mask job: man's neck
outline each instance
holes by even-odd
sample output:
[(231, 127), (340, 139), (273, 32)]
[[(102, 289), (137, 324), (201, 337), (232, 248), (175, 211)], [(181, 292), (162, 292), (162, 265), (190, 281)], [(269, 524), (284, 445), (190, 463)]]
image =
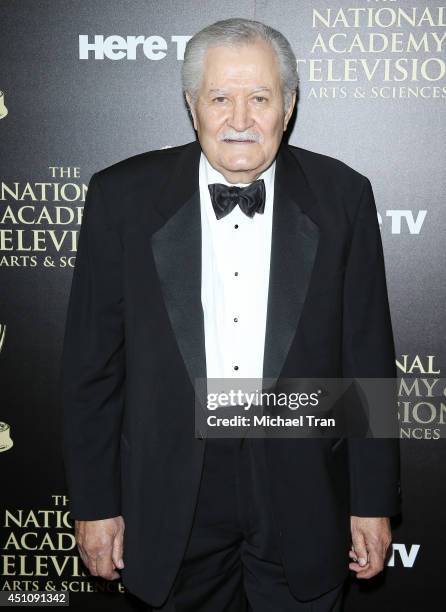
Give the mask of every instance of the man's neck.
[(209, 165), (222, 176), (229, 183), (234, 185), (239, 184), (249, 184), (258, 179), (272, 164), (267, 167), (250, 171), (229, 172), (222, 168), (216, 168), (207, 160)]
[(219, 171), (224, 177), (227, 182), (233, 184), (249, 184), (256, 180), (266, 169), (266, 168), (259, 170), (244, 172), (231, 172), (223, 171), (223, 169), (219, 170)]

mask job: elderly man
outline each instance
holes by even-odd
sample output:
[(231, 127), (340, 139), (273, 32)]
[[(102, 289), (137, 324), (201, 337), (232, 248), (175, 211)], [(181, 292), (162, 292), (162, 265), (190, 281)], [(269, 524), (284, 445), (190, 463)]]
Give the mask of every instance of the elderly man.
[(202, 377), (221, 379), (320, 377), (395, 377), (395, 359), (381, 242), (372, 189), (368, 178), (335, 159), (281, 142), (294, 109), (298, 81), (294, 53), (283, 34), (257, 21), (230, 18), (201, 30), (187, 44), (183, 67), (183, 88), (199, 142), (137, 155), (96, 173), (90, 181), (68, 309), (62, 366), (64, 453), (72, 514), (80, 555), (92, 574), (113, 580), (121, 575), (127, 588), (156, 610), (202, 612), (253, 610), (257, 612), (341, 610), (342, 586), (351, 568), (358, 578), (369, 578), (382, 571), (391, 536), (388, 517), (399, 512), (399, 453), (397, 440), (233, 438), (216, 439), (194, 434), (194, 382)]

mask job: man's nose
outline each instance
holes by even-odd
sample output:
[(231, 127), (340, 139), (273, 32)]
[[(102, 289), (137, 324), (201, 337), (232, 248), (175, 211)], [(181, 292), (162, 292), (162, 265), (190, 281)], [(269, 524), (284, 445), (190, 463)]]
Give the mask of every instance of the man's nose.
[(228, 124), (234, 129), (241, 132), (247, 129), (252, 126), (253, 121), (250, 112), (249, 107), (247, 102), (241, 100), (235, 102), (233, 106), (231, 115), (228, 119)]

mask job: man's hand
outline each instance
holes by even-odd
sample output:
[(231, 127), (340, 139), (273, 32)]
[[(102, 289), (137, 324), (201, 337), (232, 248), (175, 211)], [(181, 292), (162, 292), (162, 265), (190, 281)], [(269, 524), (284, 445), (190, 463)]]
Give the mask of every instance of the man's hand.
[(357, 578), (371, 578), (383, 570), (386, 554), (392, 540), (391, 536), (390, 521), (388, 517), (365, 517), (351, 516), (351, 522), (352, 548), (349, 552), (349, 556), (355, 561), (349, 563), (349, 568), (356, 572)]
[(92, 575), (102, 577), (111, 580), (119, 578), (120, 574), (115, 570), (124, 568), (123, 557), (123, 548), (124, 520), (122, 516), (92, 521), (75, 520), (75, 535), (80, 555), (84, 563), (90, 571)]

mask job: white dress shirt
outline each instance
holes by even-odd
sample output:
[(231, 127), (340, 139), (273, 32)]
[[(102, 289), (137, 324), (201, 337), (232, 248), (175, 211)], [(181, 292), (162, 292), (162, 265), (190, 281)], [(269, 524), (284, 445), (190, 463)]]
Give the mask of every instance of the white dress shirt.
[[(262, 378), (270, 265), (272, 219), (274, 192), (275, 162), (257, 178), (265, 181), (266, 195), (264, 214), (257, 213), (251, 218), (244, 214), (238, 205), (226, 216), (217, 221), (207, 184), (218, 183), (229, 184), (221, 173), (214, 169), (202, 151), (200, 160), (199, 175), (200, 200), (202, 231), (202, 274), (201, 297), (204, 319), (207, 378)], [(242, 187), (248, 184), (237, 183)]]

